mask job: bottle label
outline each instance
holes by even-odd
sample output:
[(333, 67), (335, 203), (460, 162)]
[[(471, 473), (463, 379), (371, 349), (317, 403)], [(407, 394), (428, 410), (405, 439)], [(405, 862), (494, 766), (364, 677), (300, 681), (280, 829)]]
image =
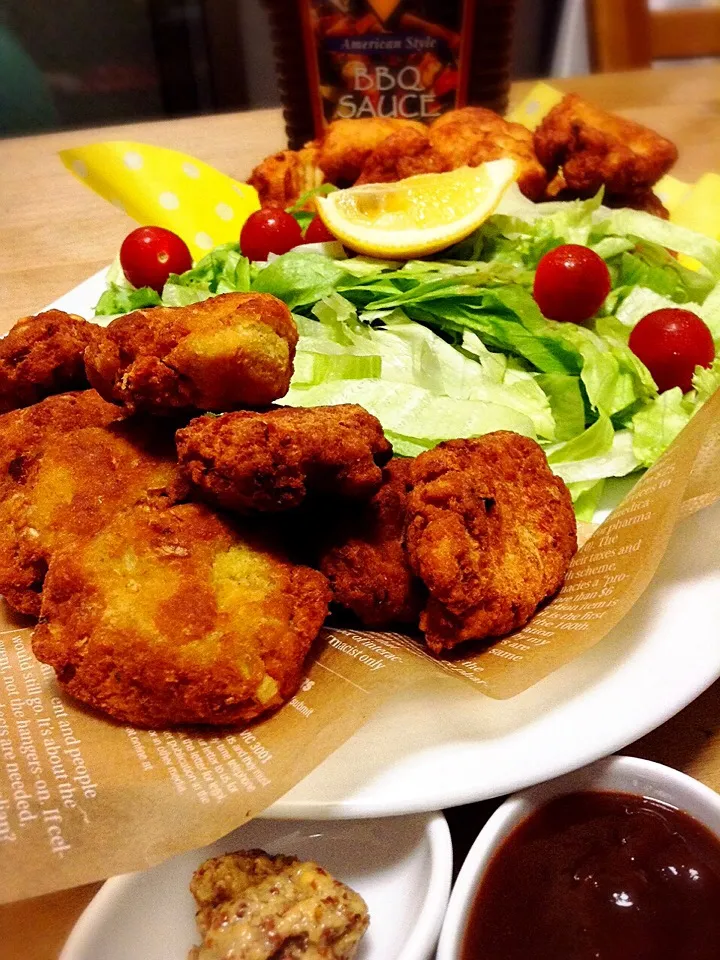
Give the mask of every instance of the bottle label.
[(327, 123), (340, 118), (388, 117), (429, 122), (438, 115), (466, 103), (470, 38), (472, 31), (473, 0), (299, 0), (302, 13), (304, 39), (316, 133), (320, 134)]

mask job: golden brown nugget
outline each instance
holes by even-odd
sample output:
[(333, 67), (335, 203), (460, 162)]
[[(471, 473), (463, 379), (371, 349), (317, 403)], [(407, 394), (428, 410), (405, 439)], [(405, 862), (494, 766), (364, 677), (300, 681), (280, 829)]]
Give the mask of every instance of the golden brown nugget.
[(505, 430), (474, 439), (447, 441), (415, 458), (411, 473), (413, 488), (408, 501), (406, 540), (410, 565), (429, 591), (429, 600), (419, 622), (431, 651), (438, 654), (463, 642), (504, 635), (528, 622), (540, 603), (560, 588), (577, 547), (576, 523), (570, 495), (563, 481), (551, 473), (544, 453), (535, 441)]
[(383, 485), (361, 511), (347, 510), (334, 519), (332, 533), (320, 551), (319, 568), (329, 580), (335, 603), (353, 612), (365, 626), (379, 627), (395, 624), (417, 624), (424, 598), (422, 585), (411, 570), (404, 546), (404, 532), (412, 463), (411, 459), (393, 458), (383, 472)]
[(569, 93), (548, 114), (535, 131), (534, 143), (538, 158), (547, 170), (551, 180), (560, 172), (564, 186), (576, 196), (585, 197), (593, 196), (604, 185), (608, 194), (622, 196), (643, 195), (670, 169), (677, 159), (677, 149), (673, 143), (650, 129), (635, 122), (609, 113)]
[(29, 615), (39, 616), (42, 587), (49, 561), (54, 553), (95, 534), (122, 509), (138, 502), (173, 503), (185, 494), (186, 486), (178, 473), (172, 431), (157, 421), (126, 421), (103, 426), (89, 426), (53, 436), (38, 453), (31, 467), (27, 467), (17, 482), (7, 485), (0, 512), (3, 522), (0, 526), (0, 592), (14, 609)]
[(428, 173), (437, 173), (449, 171), (451, 166), (444, 156), (434, 149), (426, 132), (408, 128), (396, 132), (386, 139), (367, 157), (356, 184), (394, 182), (411, 176)]
[(260, 849), (232, 853), (205, 861), (194, 873), (190, 887), (197, 904), (196, 922), (204, 943), (190, 951), (188, 960), (350, 960), (355, 957), (360, 941), (369, 925), (368, 907), (360, 895), (333, 877), (316, 863), (284, 855), (269, 855)]
[(263, 412), (241, 411), (220, 416), (198, 418), (176, 434), (178, 456), (184, 473), (203, 498), (226, 509), (242, 512), (276, 512), (298, 507), (310, 494), (325, 494), (364, 499), (370, 497), (379, 488), (382, 478), (381, 467), (391, 457), (392, 447), (385, 438), (379, 421), (360, 406), (346, 405), (311, 408), (281, 408)]
[(392, 118), (367, 117), (353, 120), (347, 119), (335, 120), (328, 126), (320, 143), (317, 162), (328, 182), (341, 186), (348, 186), (356, 182), (368, 157), (381, 143), (393, 134), (401, 130), (412, 129), (424, 133), (425, 129), (424, 125), (416, 121)]
[(295, 204), (302, 195), (320, 186), (323, 181), (323, 174), (317, 165), (318, 153), (317, 143), (310, 143), (298, 151), (287, 150), (281, 151), (266, 158), (254, 168), (247, 182), (256, 189), (262, 207), (279, 207), (284, 209)]
[(31, 405), (51, 395), (89, 387), (83, 357), (86, 348), (99, 328), (80, 317), (57, 310), (50, 310), (45, 312), (18, 320), (5, 337), (0, 340), (0, 413)]
[(475, 167), (492, 160), (510, 158), (516, 162), (518, 174), (517, 182), (520, 189), (529, 199), (538, 200), (543, 197), (547, 184), (547, 175), (535, 152), (532, 133), (520, 124), (510, 122), (488, 109), (477, 107), (465, 107), (442, 115), (432, 123), (429, 129), (429, 136), (434, 150), (444, 157), (452, 170), (465, 165)]
[(86, 368), (91, 383), (105, 399), (123, 405), (130, 412), (141, 411), (163, 415), (192, 410), (224, 411), (240, 407), (265, 406), (284, 395), (289, 387), (298, 335), (292, 316), (284, 303), (270, 294), (227, 293), (184, 307), (158, 307), (135, 311), (113, 321), (86, 351)]
[(96, 536), (51, 558), (43, 592), (42, 620), (33, 637), (34, 655), (55, 669), (59, 683), (72, 697), (117, 720), (145, 727), (169, 727), (192, 724), (218, 725), (244, 723), (278, 707), (295, 694), (300, 682), (305, 658), (326, 617), (329, 597), (328, 583), (319, 572), (289, 563), (284, 554), (259, 533), (239, 528), (201, 504), (184, 504), (161, 509), (145, 504), (121, 513)]
[(92, 425), (104, 426), (123, 418), (123, 411), (105, 401), (93, 390), (50, 397), (32, 406), (12, 411), (0, 416), (0, 577), (4, 582), (4, 593), (9, 604), (22, 613), (37, 615), (44, 567), (23, 572), (16, 589), (12, 589), (19, 566), (18, 553), (20, 546), (16, 538), (20, 505), (24, 503), (24, 493), (31, 485), (42, 455), (57, 439), (77, 429)]
[(103, 426), (122, 419), (126, 415), (118, 407), (103, 400), (95, 390), (79, 391), (50, 397), (32, 406), (12, 411), (0, 416), (0, 504), (4, 498), (5, 488), (10, 484), (22, 483), (46, 445), (52, 438), (86, 426)]

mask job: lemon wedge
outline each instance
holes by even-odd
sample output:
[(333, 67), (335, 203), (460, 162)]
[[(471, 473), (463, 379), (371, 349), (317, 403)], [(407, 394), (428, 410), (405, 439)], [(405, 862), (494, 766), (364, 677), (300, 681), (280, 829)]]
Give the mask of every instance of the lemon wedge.
[(345, 245), (357, 252), (371, 256), (402, 259), (429, 254), (445, 248), (469, 235), (493, 213), (506, 190), (516, 178), (516, 163), (510, 159), (500, 159), (472, 168), (465, 166), (450, 172), (417, 175), (393, 183), (365, 184), (338, 191), (316, 199), (319, 215), (330, 231)]

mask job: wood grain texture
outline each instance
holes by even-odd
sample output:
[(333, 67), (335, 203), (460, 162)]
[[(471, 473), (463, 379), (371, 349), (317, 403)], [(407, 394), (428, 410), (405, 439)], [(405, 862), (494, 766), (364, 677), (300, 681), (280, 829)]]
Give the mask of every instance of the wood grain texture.
[[(128, 218), (71, 177), (57, 160), (58, 149), (112, 138), (134, 139), (184, 150), (241, 179), (247, 176), (256, 162), (285, 143), (280, 111), (272, 110), (203, 118), (155, 122), (0, 141), (0, 330), (6, 329), (19, 316), (34, 312), (109, 262), (132, 224)], [(552, 83), (651, 126), (677, 142), (681, 152), (676, 174), (689, 180), (720, 164), (720, 65), (667, 70), (597, 75)], [(720, 681), (674, 719), (625, 751), (655, 759), (686, 771), (720, 791)], [(0, 909), (0, 955), (27, 960), (56, 960), (67, 934), (98, 886), (92, 885)], [(475, 805), (456, 815), (476, 833), (485, 818), (487, 805)], [(531, 83), (515, 84), (511, 98), (515, 103), (527, 94)]]
[(720, 56), (720, 7), (694, 8), (652, 12), (650, 28), (651, 51), (654, 59), (709, 57)]
[(694, 58), (720, 56), (720, 7), (701, 7), (651, 11), (647, 0), (586, 0), (588, 14), (589, 36), (593, 66), (600, 72), (649, 68), (654, 60)]
[(647, 68), (651, 65), (652, 59), (650, 36), (650, 15), (647, 0), (587, 0), (586, 4), (588, 16), (589, 36), (592, 63), (595, 69), (601, 72)]

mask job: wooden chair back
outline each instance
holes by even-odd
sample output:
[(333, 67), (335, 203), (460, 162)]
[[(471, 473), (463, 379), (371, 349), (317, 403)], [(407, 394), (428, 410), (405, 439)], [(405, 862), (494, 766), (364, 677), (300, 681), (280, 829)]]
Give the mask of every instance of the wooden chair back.
[(649, 9), (648, 0), (587, 0), (591, 53), (594, 69), (603, 72), (647, 68), (657, 59), (679, 59), (720, 56), (720, 6), (712, 6), (653, 11)]

